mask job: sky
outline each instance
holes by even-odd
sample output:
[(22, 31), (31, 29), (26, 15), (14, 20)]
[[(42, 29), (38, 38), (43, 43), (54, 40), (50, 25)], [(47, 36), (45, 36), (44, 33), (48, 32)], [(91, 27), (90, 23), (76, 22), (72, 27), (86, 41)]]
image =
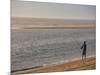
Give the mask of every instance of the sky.
[(53, 3), (40, 2), (30, 1), (24, 1), (12, 0), (11, 5), (11, 16), (14, 17), (25, 17), (40, 18), (50, 18), (65, 19), (84, 19), (95, 20), (96, 18), (96, 6), (94, 5), (85, 5), (69, 4)]

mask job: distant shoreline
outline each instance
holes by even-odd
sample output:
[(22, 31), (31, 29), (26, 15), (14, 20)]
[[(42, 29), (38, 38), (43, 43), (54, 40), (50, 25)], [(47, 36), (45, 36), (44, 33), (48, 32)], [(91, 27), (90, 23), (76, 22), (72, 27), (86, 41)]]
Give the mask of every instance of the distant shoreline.
[(87, 26), (81, 27), (82, 26), (73, 27), (69, 27), (71, 26), (67, 27), (13, 27), (10, 29), (15, 30), (22, 30), (35, 29), (95, 29), (97, 27), (93, 26)]

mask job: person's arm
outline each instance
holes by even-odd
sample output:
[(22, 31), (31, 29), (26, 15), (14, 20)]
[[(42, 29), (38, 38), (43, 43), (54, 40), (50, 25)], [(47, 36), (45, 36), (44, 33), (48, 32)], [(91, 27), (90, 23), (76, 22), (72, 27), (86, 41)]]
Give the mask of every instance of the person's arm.
[(84, 48), (83, 47), (83, 45), (82, 45), (80, 49)]

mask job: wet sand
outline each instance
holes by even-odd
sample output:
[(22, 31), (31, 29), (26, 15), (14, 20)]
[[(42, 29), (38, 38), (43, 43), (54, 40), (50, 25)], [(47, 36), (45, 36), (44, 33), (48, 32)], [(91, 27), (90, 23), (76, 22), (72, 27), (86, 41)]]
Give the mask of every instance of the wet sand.
[(12, 74), (25, 74), (38, 73), (42, 73), (53, 72), (57, 72), (70, 71), (75, 71), (79, 70), (77, 71), (82, 70), (92, 70), (96, 69), (96, 58), (94, 57), (89, 57), (85, 60), (87, 61), (84, 63), (83, 62), (81, 59), (76, 60), (64, 63), (55, 65), (47, 66), (44, 65), (44, 66), (37, 67), (23, 70), (19, 71), (12, 72)]

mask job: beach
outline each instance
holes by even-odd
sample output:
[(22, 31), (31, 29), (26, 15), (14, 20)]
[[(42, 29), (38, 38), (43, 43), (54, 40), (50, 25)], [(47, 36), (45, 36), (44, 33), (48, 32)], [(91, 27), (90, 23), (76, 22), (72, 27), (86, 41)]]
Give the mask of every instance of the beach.
[[(58, 65), (64, 63), (69, 63), (67, 62), (73, 63), (70, 61), (74, 61), (76, 58), (77, 60), (81, 59), (82, 53), (82, 49), (80, 49), (85, 40), (86, 41), (87, 47), (87, 54), (86, 52), (87, 57), (94, 56), (95, 58), (96, 54), (96, 29), (95, 20), (85, 20), (67, 19), (57, 19), (35, 18), (10, 18), (12, 19), (11, 36), (11, 73), (16, 73), (14, 72), (22, 71), (28, 69), (35, 68), (39, 68), (45, 66)], [(61, 70), (62, 72), (61, 68), (59, 71)], [(35, 73), (39, 71), (34, 72)], [(57, 71), (59, 70), (54, 70)]]
[(86, 62), (84, 62), (80, 59), (75, 60), (73, 61), (67, 62), (60, 64), (54, 65), (44, 66), (33, 68), (31, 68), (23, 70), (12, 72), (13, 75), (13, 73), (16, 74), (26, 74), (39, 73), (43, 73), (54, 72), (58, 72), (71, 71), (75, 71), (88, 70), (95, 70), (96, 68), (96, 58), (94, 57), (88, 57), (86, 60)]
[[(23, 74), (38, 73), (57, 72), (83, 70), (92, 70), (96, 69), (96, 20), (95, 11), (96, 7), (94, 6), (85, 5), (81, 5), (53, 3), (36, 2), (16, 1), (12, 1), (11, 4), (12, 8), (11, 21), (11, 74), (15, 75), (16, 74)], [(82, 55), (86, 56), (87, 58), (85, 63), (83, 63), (82, 59)]]
[[(82, 70), (91, 70), (96, 68), (95, 63), (96, 63), (95, 59), (96, 61), (96, 31), (94, 21), (87, 20), (89, 21), (83, 20), (68, 20), (44, 19), (21, 19), (17, 18), (19, 19), (12, 19), (11, 40), (11, 74), (15, 75), (16, 74), (38, 73), (55, 72), (69, 71)], [(87, 45), (86, 57), (87, 55), (87, 60), (85, 64), (83, 63), (81, 59), (82, 55), (82, 51), (81, 47), (83, 44), (85, 40)]]

